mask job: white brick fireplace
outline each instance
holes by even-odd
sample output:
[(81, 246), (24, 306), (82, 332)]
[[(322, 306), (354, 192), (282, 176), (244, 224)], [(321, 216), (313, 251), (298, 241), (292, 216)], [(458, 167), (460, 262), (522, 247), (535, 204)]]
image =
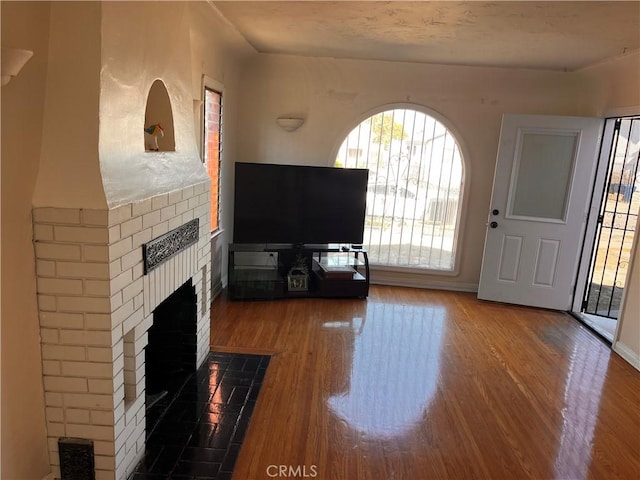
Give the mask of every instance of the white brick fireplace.
[[(37, 287), (41, 335), (47, 430), (50, 460), (55, 478), (60, 478), (59, 437), (75, 437), (94, 441), (96, 479), (101, 480), (125, 479), (132, 471), (145, 451), (145, 349), (148, 339), (147, 332), (153, 323), (153, 310), (165, 299), (191, 278), (197, 297), (197, 366), (203, 362), (209, 350), (209, 315), (210, 291), (209, 182), (200, 182), (190, 186), (105, 210), (74, 208), (33, 208), (34, 240), (37, 263)], [(143, 264), (143, 245), (197, 218), (199, 222), (199, 240), (145, 275)]]

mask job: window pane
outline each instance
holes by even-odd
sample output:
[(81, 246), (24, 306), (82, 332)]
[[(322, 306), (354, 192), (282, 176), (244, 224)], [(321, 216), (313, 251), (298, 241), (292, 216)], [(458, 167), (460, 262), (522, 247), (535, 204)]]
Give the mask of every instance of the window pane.
[(443, 124), (421, 112), (404, 109), (394, 109), (377, 114), (365, 120), (346, 137), (338, 153), (335, 164), (346, 168), (366, 168), (370, 169), (364, 241), (372, 264), (421, 268), (449, 271), (454, 269), (456, 232), (458, 228), (459, 208), (461, 199), (463, 172), (462, 161), (456, 141)]
[(222, 98), (221, 93), (205, 88), (204, 117), (204, 161), (211, 180), (211, 231), (213, 232), (219, 228), (219, 190), (220, 168), (221, 142), (222, 106)]
[(571, 182), (577, 138), (577, 134), (573, 133), (568, 135), (534, 133), (526, 132), (522, 134), (519, 154), (516, 160), (517, 174), (511, 194), (511, 215), (544, 219), (563, 220)]

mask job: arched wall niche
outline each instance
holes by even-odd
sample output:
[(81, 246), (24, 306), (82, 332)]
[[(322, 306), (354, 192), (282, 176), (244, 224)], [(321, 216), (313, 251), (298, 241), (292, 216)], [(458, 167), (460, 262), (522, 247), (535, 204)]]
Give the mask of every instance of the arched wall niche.
[(144, 131), (144, 141), (145, 151), (175, 151), (175, 139), (173, 115), (170, 98), (166, 86), (162, 80), (156, 79), (151, 86), (148, 94), (145, 112)]

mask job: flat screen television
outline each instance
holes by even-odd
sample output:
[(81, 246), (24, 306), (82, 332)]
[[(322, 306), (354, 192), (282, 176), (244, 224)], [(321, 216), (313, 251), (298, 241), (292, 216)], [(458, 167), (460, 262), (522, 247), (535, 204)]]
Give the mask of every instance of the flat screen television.
[(307, 244), (325, 244), (332, 243), (361, 244), (363, 240), (368, 176), (368, 170), (256, 163), (235, 163), (235, 193), (233, 238), (235, 243)]

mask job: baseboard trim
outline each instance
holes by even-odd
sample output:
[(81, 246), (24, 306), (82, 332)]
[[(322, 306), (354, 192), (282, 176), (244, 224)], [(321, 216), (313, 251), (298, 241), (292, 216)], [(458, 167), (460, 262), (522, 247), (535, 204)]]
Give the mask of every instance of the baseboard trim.
[(613, 346), (612, 349), (636, 369), (640, 371), (640, 355), (632, 350), (627, 346), (618, 341), (616, 341)]
[(478, 284), (472, 283), (452, 282), (448, 282), (408, 278), (392, 278), (377, 271), (370, 281), (371, 284), (414, 288), (431, 289), (455, 291), (477, 293), (478, 289)]

